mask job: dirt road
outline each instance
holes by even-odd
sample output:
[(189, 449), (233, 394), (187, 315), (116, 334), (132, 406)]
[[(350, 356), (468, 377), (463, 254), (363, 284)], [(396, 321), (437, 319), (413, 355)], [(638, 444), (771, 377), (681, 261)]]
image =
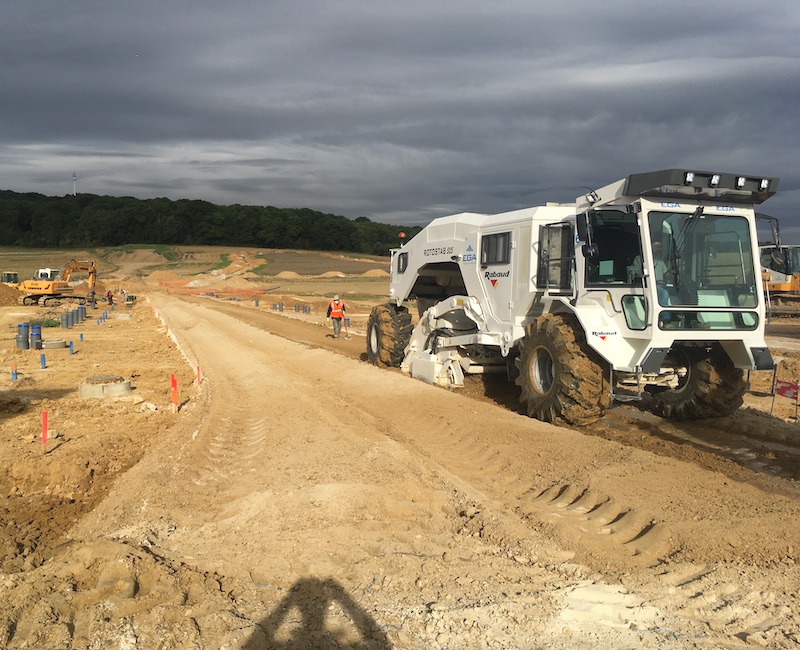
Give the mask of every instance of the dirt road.
[[(514, 413), (508, 393), (498, 386), (473, 383), (462, 393), (448, 392), (363, 363), (364, 338), (334, 341), (317, 325), (216, 300), (153, 293), (125, 318), (105, 326), (87, 325), (84, 353), (52, 362), (63, 365), (63, 386), (20, 352), (3, 357), (26, 361), (27, 386), (0, 381), (4, 395), (24, 396), (15, 414), (10, 400), (0, 424), (20, 437), (13, 450), (21, 468), (48, 465), (49, 479), (35, 483), (35, 469), (7, 472), (1, 484), (15, 527), (26, 526), (21, 506), (51, 497), (50, 511), (69, 513), (38, 547), (30, 534), (30, 554), (9, 545), (0, 584), (0, 648), (683, 648), (796, 647), (800, 642), (798, 426), (752, 411), (693, 427), (672, 425), (630, 407), (616, 409), (592, 430), (569, 430), (540, 423)], [(91, 405), (70, 396), (76, 378), (91, 371), (133, 376), (141, 402)], [(59, 412), (60, 440), (43, 456), (31, 431), (42, 405)], [(172, 371), (179, 374), (182, 404), (178, 414), (168, 411), (169, 393), (161, 380)], [(768, 397), (749, 396), (755, 406)], [(193, 381), (199, 366), (203, 384)]]

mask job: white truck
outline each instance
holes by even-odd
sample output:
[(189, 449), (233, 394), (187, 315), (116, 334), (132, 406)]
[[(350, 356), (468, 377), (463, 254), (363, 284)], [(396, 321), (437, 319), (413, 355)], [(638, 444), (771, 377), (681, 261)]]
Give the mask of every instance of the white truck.
[[(652, 409), (661, 416), (687, 420), (727, 415), (739, 408), (748, 385), (743, 370), (771, 370), (775, 366), (764, 337), (765, 315), (754, 207), (776, 193), (779, 178), (672, 169), (633, 175), (578, 197), (573, 204), (550, 204), (493, 215), (462, 213), (435, 219), (406, 244), (391, 252), (390, 302), (373, 308), (368, 322), (367, 352), (370, 362), (398, 367), (415, 378), (446, 387), (462, 386), (465, 374), (500, 372), (518, 384), (527, 415), (544, 421), (586, 425), (601, 417), (613, 400), (641, 400), (646, 392), (652, 395)], [(416, 301), (419, 319), (414, 327), (409, 302)]]

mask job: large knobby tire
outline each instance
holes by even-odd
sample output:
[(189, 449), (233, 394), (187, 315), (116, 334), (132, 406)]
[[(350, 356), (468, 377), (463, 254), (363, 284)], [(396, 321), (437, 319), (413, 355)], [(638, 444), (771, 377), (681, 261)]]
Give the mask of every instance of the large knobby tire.
[(735, 367), (729, 357), (719, 345), (714, 345), (709, 353), (704, 349), (676, 348), (667, 356), (666, 363), (687, 367), (687, 375), (681, 379), (678, 387), (653, 393), (654, 402), (653, 411), (662, 417), (680, 420), (691, 420), (727, 416), (736, 411), (743, 403), (743, 397), (748, 387), (743, 371)]
[(604, 375), (604, 365), (600, 359), (585, 343), (585, 337), (576, 319), (570, 316), (545, 315), (537, 319), (527, 327), (526, 336), (518, 343), (519, 355), (515, 362), (519, 371), (516, 381), (521, 390), (520, 401), (526, 405), (528, 416), (547, 422), (556, 423), (560, 421), (579, 426), (587, 425), (602, 417), (611, 400), (609, 387)]
[(411, 316), (407, 309), (390, 304), (374, 306), (369, 317), (367, 329), (367, 355), (370, 362), (376, 365), (380, 363), (387, 366), (399, 367), (403, 361), (405, 348), (408, 346), (413, 328)]

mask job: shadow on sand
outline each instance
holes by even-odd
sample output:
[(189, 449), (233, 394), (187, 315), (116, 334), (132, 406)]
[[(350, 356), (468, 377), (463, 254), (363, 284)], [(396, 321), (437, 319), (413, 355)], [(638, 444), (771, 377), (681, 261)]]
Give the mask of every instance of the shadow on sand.
[(275, 608), (271, 614), (257, 625), (258, 629), (242, 647), (246, 650), (331, 650), (335, 649), (356, 650), (388, 650), (392, 647), (386, 635), (377, 624), (350, 596), (334, 579), (324, 580), (309, 578), (300, 580), (293, 585), (286, 596)]

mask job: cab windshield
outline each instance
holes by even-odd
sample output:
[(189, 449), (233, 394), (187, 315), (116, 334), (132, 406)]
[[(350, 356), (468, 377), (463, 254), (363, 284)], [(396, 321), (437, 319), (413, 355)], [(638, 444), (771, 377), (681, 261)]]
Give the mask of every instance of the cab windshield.
[(753, 258), (749, 224), (744, 217), (714, 215), (707, 215), (698, 210), (694, 213), (650, 212), (647, 219), (651, 238), (651, 249), (658, 254), (651, 262), (659, 275), (663, 275), (669, 307), (711, 307), (756, 308), (759, 285)]

